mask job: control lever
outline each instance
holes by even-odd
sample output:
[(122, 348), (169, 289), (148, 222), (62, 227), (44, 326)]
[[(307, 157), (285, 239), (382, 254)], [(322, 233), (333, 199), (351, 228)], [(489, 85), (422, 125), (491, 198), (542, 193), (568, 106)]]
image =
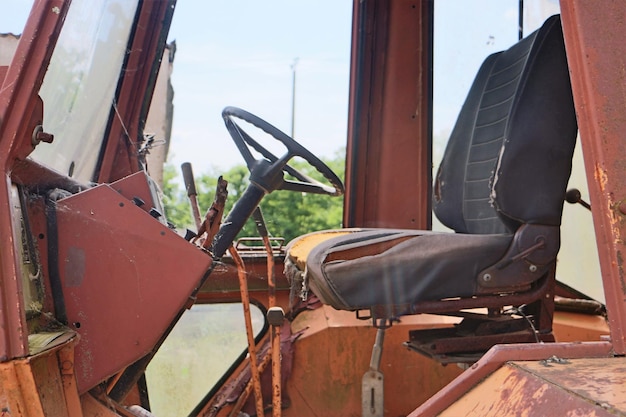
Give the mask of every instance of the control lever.
[(192, 163), (186, 162), (181, 165), (181, 168), (184, 182), (188, 197), (190, 201), (192, 212), (194, 222), (196, 226), (196, 230), (199, 232), (202, 224), (201, 219), (197, 198), (197, 194), (193, 172), (191, 164)]
[(591, 205), (585, 201), (581, 198), (581, 194), (579, 190), (575, 188), (571, 188), (573, 189), (569, 189), (566, 193), (566, 201), (571, 204), (575, 204), (577, 203), (581, 205), (587, 209), (591, 211)]

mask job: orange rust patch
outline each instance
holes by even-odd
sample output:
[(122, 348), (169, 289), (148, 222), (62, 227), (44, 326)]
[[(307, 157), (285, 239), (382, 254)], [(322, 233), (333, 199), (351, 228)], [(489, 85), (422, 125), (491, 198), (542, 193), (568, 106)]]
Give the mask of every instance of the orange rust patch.
[(603, 358), (601, 359), (589, 359), (571, 360), (566, 363), (549, 363), (536, 361), (508, 363), (479, 384), (443, 412), (439, 416), (479, 416), (484, 417), (552, 415), (591, 416), (610, 416), (623, 413), (626, 408), (626, 358)]

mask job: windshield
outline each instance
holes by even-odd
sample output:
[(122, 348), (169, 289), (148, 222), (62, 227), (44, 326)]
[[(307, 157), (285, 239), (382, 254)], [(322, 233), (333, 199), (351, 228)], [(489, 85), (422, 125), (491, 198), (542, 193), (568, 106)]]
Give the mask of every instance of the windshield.
[(62, 173), (83, 181), (93, 181), (104, 136), (112, 111), (115, 112), (115, 94), (124, 60), (138, 1), (134, 0), (74, 0), (69, 10), (41, 89), (40, 94), (44, 102), (44, 131), (54, 134), (55, 140), (51, 145), (37, 147), (31, 156), (35, 160)]

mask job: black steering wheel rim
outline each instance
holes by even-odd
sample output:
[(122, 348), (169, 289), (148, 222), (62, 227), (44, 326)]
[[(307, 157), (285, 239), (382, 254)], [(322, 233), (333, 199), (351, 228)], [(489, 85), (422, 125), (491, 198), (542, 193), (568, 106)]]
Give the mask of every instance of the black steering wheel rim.
[[(274, 126), (259, 117), (240, 108), (230, 106), (223, 109), (222, 115), (228, 131), (244, 159), (248, 168), (251, 172), (259, 162), (252, 154), (249, 147), (253, 148), (263, 156), (271, 165), (270, 169), (274, 171), (280, 170), (294, 177), (298, 180), (288, 180), (282, 179), (281, 183), (274, 189), (280, 189), (338, 196), (344, 194), (344, 188), (343, 184), (336, 174), (322, 161), (292, 138)], [(279, 158), (265, 148), (255, 140), (232, 119), (238, 118), (260, 129), (282, 143), (287, 149), (287, 153)], [(331, 186), (322, 183), (306, 175), (287, 164), (295, 156), (302, 158), (323, 175)]]

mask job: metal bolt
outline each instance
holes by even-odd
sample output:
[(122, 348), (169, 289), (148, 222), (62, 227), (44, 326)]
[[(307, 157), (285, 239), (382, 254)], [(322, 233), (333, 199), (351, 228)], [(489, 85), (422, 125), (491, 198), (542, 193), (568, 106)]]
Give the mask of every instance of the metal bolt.
[(44, 142), (48, 143), (52, 143), (54, 139), (54, 135), (49, 133), (43, 132), (41, 132), (37, 134), (37, 139)]
[(487, 274), (484, 274), (482, 278), (484, 280), (482, 281), (487, 281), (487, 282), (491, 280), (492, 277), (491, 276), (489, 273), (485, 273)]
[(537, 266), (532, 264), (530, 265), (529, 266), (529, 271), (532, 273), (536, 272), (538, 268), (537, 267)]
[(37, 146), (40, 142), (52, 143), (54, 139), (54, 135), (43, 131), (43, 126), (41, 125), (37, 125), (34, 130), (31, 139), (33, 146)]
[(70, 361), (66, 361), (68, 360), (64, 361), (63, 361), (61, 366), (62, 370), (66, 371), (70, 371), (73, 367), (73, 363)]

